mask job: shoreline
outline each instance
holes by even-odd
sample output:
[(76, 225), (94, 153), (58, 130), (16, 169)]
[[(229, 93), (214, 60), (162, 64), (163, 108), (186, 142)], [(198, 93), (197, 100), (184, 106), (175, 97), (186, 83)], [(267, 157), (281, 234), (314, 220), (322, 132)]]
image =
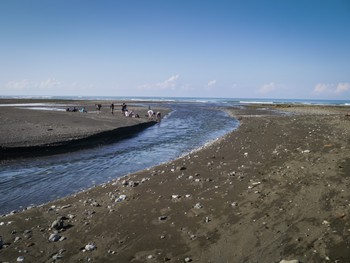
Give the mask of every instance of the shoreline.
[[(348, 262), (350, 258), (347, 246), (347, 230), (350, 226), (350, 209), (346, 201), (350, 198), (346, 190), (350, 183), (346, 175), (350, 173), (349, 158), (350, 142), (348, 138), (350, 122), (341, 112), (326, 114), (305, 113), (291, 116), (262, 115), (254, 106), (244, 110), (231, 110), (241, 121), (239, 128), (202, 149), (161, 165), (144, 170), (65, 198), (13, 215), (0, 218), (0, 229), (5, 245), (0, 251), (0, 257), (11, 262), (21, 255), (30, 261), (48, 261), (60, 257), (65, 261), (87, 260), (109, 262), (183, 262), (187, 258), (195, 262), (278, 262), (283, 259), (289, 260), (296, 259), (302, 262), (318, 262), (329, 261)], [(55, 242), (47, 241), (54, 232), (64, 240)], [(63, 225), (56, 230), (52, 223), (59, 217)], [(94, 245), (92, 251), (86, 251), (89, 243)], [(14, 241), (17, 236), (22, 236), (18, 241)]]
[[(85, 108), (88, 113), (59, 111), (55, 110), (37, 110), (31, 109), (38, 100), (0, 100), (0, 104), (19, 105), (23, 105), (23, 107), (17, 106), (0, 106), (0, 119), (2, 126), (0, 133), (0, 161), (35, 156), (42, 156), (90, 148), (118, 141), (125, 138), (130, 137), (143, 130), (157, 123), (154, 119), (150, 120), (146, 115), (148, 109), (137, 102), (133, 102), (128, 108), (134, 112), (138, 113), (140, 118), (125, 117), (120, 112), (119, 106), (115, 106), (114, 114), (111, 114), (108, 102), (94, 101), (73, 101), (51, 100), (40, 100), (41, 104), (45, 105), (49, 109), (64, 109), (70, 107)], [(101, 102), (102, 106), (101, 111), (96, 111), (94, 105)], [(171, 111), (166, 108), (157, 108), (165, 115)], [(119, 105), (122, 102), (114, 102)]]

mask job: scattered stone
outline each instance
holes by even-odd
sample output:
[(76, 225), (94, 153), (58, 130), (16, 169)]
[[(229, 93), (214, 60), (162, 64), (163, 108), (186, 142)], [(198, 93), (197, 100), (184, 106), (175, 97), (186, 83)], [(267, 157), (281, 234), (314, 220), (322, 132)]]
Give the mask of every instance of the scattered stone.
[(325, 220), (321, 223), (324, 225), (325, 225), (329, 226), (330, 224), (331, 223)]
[(135, 187), (139, 185), (139, 182), (130, 181), (128, 184), (129, 187)]
[(67, 239), (66, 237), (62, 236), (61, 236), (59, 240), (59, 241), (63, 241)]
[(67, 217), (67, 218), (72, 219), (76, 218), (74, 217), (76, 216), (72, 214), (68, 214)]
[(14, 241), (14, 243), (18, 242), (21, 238), (22, 237), (17, 236)]
[(179, 195), (172, 195), (172, 199), (178, 199), (182, 196)]
[(300, 263), (300, 261), (298, 260), (281, 260), (280, 263)]
[(56, 254), (52, 256), (53, 261), (54, 260), (58, 260), (63, 258), (62, 255)]
[(24, 256), (20, 256), (17, 258), (17, 262), (23, 262), (24, 260)]
[(3, 240), (1, 235), (0, 237), (0, 249), (4, 248), (3, 247)]
[(204, 222), (206, 223), (208, 223), (212, 220), (208, 217), (205, 217)]
[(91, 204), (91, 206), (96, 207), (100, 207), (100, 205), (97, 201), (93, 201)]
[(71, 204), (66, 204), (68, 205), (61, 206), (61, 209), (65, 209), (71, 207)]
[(96, 249), (96, 245), (94, 243), (90, 242), (90, 243), (86, 245), (84, 250), (82, 251), (86, 250), (84, 251), (92, 251)]
[(192, 262), (192, 259), (189, 257), (187, 257), (183, 260), (186, 262)]
[(124, 186), (127, 186), (128, 184), (127, 180), (124, 180), (120, 183)]
[(62, 219), (60, 218), (58, 218), (58, 219), (54, 221), (51, 225), (51, 228), (54, 229), (59, 230), (63, 228), (64, 227), (64, 223)]
[(252, 186), (248, 186), (248, 189), (251, 189), (261, 184), (261, 182), (254, 182), (250, 185)]
[(143, 178), (141, 181), (141, 183), (145, 183), (145, 182), (150, 180), (150, 178)]
[(199, 203), (198, 203), (193, 207), (196, 209), (200, 209), (204, 207)]
[(236, 175), (236, 173), (237, 172), (233, 171), (227, 174), (227, 175), (231, 177)]
[(125, 195), (121, 195), (114, 201), (117, 202), (121, 202), (125, 200), (126, 200), (127, 196)]
[(54, 233), (50, 235), (49, 240), (51, 242), (56, 242), (60, 240), (61, 236), (59, 235), (57, 234), (59, 233)]

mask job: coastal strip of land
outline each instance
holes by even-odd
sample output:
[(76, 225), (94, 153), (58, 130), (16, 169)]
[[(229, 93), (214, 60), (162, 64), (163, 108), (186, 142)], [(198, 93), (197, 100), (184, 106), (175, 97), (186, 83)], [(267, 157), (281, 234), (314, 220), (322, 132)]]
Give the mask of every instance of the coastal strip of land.
[[(61, 100), (26, 100), (4, 99), (0, 101), (0, 120), (1, 124), (0, 135), (0, 160), (4, 160), (22, 157), (29, 157), (62, 153), (111, 143), (128, 137), (156, 123), (156, 118), (149, 119), (147, 112), (149, 108), (143, 104), (132, 102), (127, 102), (127, 106), (128, 111), (138, 114), (139, 118), (129, 117), (125, 117), (121, 110), (121, 102), (117, 102), (114, 106), (113, 115), (110, 106), (112, 104), (105, 101), (78, 101), (74, 100), (70, 101)], [(162, 112), (164, 117), (170, 110), (166, 108), (153, 109)], [(98, 104), (102, 106), (100, 110), (95, 109)], [(87, 112), (78, 112), (83, 109)]]
[[(275, 106), (257, 105), (239, 109), (226, 109), (242, 122), (238, 129), (200, 150), (168, 163), (127, 176), (63, 199), (0, 218), (0, 261), (11, 262), (22, 260), (28, 262), (267, 262), (291, 261), (296, 262), (350, 262), (350, 253), (348, 239), (350, 228), (350, 194), (348, 190), (350, 182), (350, 119), (347, 115), (348, 107), (292, 106)], [(284, 114), (275, 114), (283, 110)]]

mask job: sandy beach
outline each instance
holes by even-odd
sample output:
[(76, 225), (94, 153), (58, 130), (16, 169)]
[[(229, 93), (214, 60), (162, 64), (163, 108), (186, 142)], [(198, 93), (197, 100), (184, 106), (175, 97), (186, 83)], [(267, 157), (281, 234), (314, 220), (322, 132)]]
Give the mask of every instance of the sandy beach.
[[(350, 182), (350, 117), (344, 116), (350, 110), (345, 107), (303, 106), (274, 106), (261, 105), (238, 109), (226, 109), (242, 122), (238, 129), (200, 150), (168, 163), (124, 177), (66, 198), (18, 213), (0, 218), (0, 262), (129, 262), (254, 262), (265, 263), (295, 260), (290, 262), (350, 262), (349, 236), (350, 226), (350, 195), (348, 190)], [(26, 146), (12, 143), (7, 131), (2, 130), (2, 145)], [(68, 113), (71, 124), (75, 123), (74, 117), (79, 113)], [(55, 126), (44, 126), (43, 133), (50, 129), (60, 129)], [(78, 123), (76, 127), (88, 132), (92, 132)], [(26, 136), (29, 142), (35, 141), (29, 132)], [(296, 114), (276, 114), (276, 110)], [(102, 124), (96, 124), (97, 130)], [(77, 136), (83, 134), (77, 130)]]
[[(0, 105), (19, 105), (17, 106), (0, 106), (0, 121), (2, 125), (0, 132), (0, 160), (37, 155), (46, 155), (50, 154), (83, 149), (113, 142), (130, 136), (156, 123), (156, 118), (150, 120), (147, 116), (148, 107), (142, 106), (137, 103), (127, 101), (128, 110), (138, 114), (139, 118), (126, 117), (122, 114), (120, 105), (123, 102), (117, 102), (112, 115), (109, 102), (101, 101), (29, 100), (4, 99), (0, 101)], [(87, 112), (65, 112), (66, 108), (72, 109), (75, 107), (79, 109), (85, 108)], [(43, 108), (42, 103), (47, 108), (59, 109), (57, 110), (36, 110), (31, 108)], [(164, 115), (170, 111), (165, 108), (153, 109), (161, 111)], [(102, 104), (101, 111), (96, 111), (95, 104)]]

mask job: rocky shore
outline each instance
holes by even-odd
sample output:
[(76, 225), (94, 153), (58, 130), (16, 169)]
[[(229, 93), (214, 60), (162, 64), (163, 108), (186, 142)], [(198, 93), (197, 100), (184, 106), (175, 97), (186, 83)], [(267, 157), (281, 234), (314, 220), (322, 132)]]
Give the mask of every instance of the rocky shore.
[[(350, 182), (350, 118), (346, 116), (347, 108), (315, 107), (269, 107), (260, 105), (243, 109), (227, 109), (242, 122), (239, 128), (209, 146), (166, 164), (151, 168), (57, 201), (0, 218), (0, 262), (206, 262), (350, 262), (350, 252), (348, 239), (350, 227), (350, 194), (348, 190)], [(282, 110), (293, 114), (275, 115), (276, 110)]]

